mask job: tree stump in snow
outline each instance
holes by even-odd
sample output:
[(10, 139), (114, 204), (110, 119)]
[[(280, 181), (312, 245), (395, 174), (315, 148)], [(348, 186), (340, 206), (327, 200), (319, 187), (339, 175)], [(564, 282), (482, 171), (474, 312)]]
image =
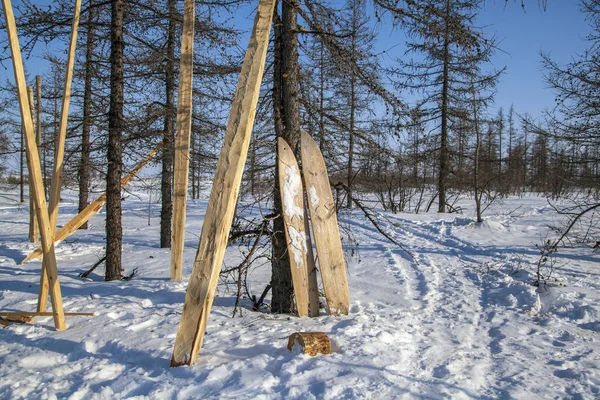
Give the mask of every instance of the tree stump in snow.
[(291, 351), (297, 344), (302, 349), (302, 353), (306, 354), (310, 356), (314, 356), (319, 353), (324, 354), (331, 354), (331, 343), (329, 338), (324, 332), (297, 332), (290, 335), (287, 348)]

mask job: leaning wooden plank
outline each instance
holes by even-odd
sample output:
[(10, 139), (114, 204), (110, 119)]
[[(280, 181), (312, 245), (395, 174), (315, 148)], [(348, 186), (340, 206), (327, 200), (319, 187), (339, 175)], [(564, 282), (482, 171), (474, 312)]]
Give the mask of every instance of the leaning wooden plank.
[(301, 148), (302, 170), (305, 181), (312, 226), (324, 291), (330, 315), (344, 314), (348, 314), (349, 304), (349, 296), (346, 270), (336, 212), (326, 167), (321, 153), (317, 144), (307, 133), (301, 131)]
[(246, 52), (233, 102), (210, 196), (199, 245), (186, 294), (182, 317), (177, 334), (171, 363), (173, 367), (185, 364), (191, 365), (195, 362), (202, 344), (207, 323), (215, 292), (234, 213), (256, 111), (266, 56), (271, 23), (276, 0), (260, 0), (249, 45)]
[[(64, 86), (58, 135), (56, 139), (54, 168), (51, 180), (51, 185), (49, 206), (50, 220), (52, 232), (55, 232), (58, 215), (58, 211), (60, 198), (60, 190), (62, 182), (62, 177), (64, 153), (69, 107), (71, 95), (71, 87), (73, 74), (76, 45), (81, 4), (81, 0), (76, 0), (75, 4), (67, 63), (66, 73)], [(47, 278), (45, 272), (46, 266), (44, 261), (42, 267), (42, 273), (40, 279), (40, 286), (37, 311), (45, 311), (47, 307), (47, 295), (48, 291)]]
[[(103, 193), (92, 202), (83, 210), (58, 230), (54, 238), (54, 244), (57, 245), (76, 231), (93, 216), (99, 212), (106, 203), (106, 193)], [(145, 159), (140, 162), (134, 169), (121, 180), (121, 188), (122, 188), (133, 179), (138, 172), (145, 167), (148, 162), (157, 154), (159, 147), (158, 146), (152, 150)], [(39, 247), (31, 253), (18, 264), (20, 265), (30, 260), (39, 259), (42, 255), (42, 248)]]
[(66, 328), (56, 261), (53, 240), (54, 232), (50, 225), (42, 178), (39, 154), (36, 144), (34, 126), (27, 96), (27, 91), (23, 64), (20, 49), (13, 10), (10, 0), (2, 0), (6, 25), (11, 52), (16, 83), (26, 142), (26, 150), (29, 155), (28, 160), (29, 175), (32, 177), (33, 191), (40, 230), (43, 252), (46, 262), (53, 313), (54, 323), (57, 330), (62, 330)]
[(284, 224), (293, 285), (298, 314), (301, 317), (308, 316), (309, 301), (308, 294), (307, 240), (305, 232), (304, 195), (301, 176), (296, 159), (292, 150), (281, 136), (277, 141), (277, 148), (279, 187), (281, 195)]
[[(53, 233), (56, 231), (60, 198), (60, 192), (62, 184), (63, 166), (70, 100), (74, 66), (76, 45), (80, 16), (81, 0), (75, 0), (75, 5), (71, 31), (64, 86), (61, 108), (61, 113), (58, 133), (55, 144), (55, 155), (53, 172), (51, 180), (51, 184), (49, 200), (49, 215), (51, 228)], [(47, 302), (47, 286), (45, 274), (46, 266), (44, 261), (42, 267), (42, 272), (40, 280), (40, 287), (38, 299), (38, 311), (45, 311)]]
[[(29, 191), (30, 195), (29, 202), (30, 207), (29, 234), (29, 239), (31, 243), (38, 243), (38, 223), (36, 215), (35, 207), (35, 203), (34, 199), (32, 195), (32, 179), (29, 175)], [(34, 105), (33, 88), (28, 86), (27, 89), (28, 96), (31, 115), (34, 116)], [(37, 133), (36, 135), (36, 143), (39, 151), (39, 142), (37, 139)]]
[(304, 208), (303, 206), (306, 239), (307, 253), (308, 284), (309, 298), (309, 312), (311, 317), (315, 317), (319, 316), (319, 297), (317, 275), (317, 270), (314, 257), (310, 233), (309, 216), (305, 195), (304, 198)]
[(184, 15), (181, 46), (180, 69), (180, 77), (178, 89), (178, 101), (176, 123), (176, 131), (174, 161), (172, 236), (170, 278), (174, 280), (181, 280), (185, 237), (186, 207), (188, 184), (190, 143), (192, 120), (192, 95), (194, 24), (195, 16), (193, 0), (184, 0)]

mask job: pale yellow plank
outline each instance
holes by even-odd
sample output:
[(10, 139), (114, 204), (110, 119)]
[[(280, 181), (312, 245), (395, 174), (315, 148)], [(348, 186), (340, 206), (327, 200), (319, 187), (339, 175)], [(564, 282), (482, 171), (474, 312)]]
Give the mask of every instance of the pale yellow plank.
[(234, 213), (253, 126), (263, 73), (275, 0), (260, 0), (249, 45), (246, 52), (233, 102), (212, 188), (194, 266), (186, 294), (182, 317), (178, 330), (171, 362), (171, 366), (195, 363), (202, 344), (215, 292)]
[[(63, 166), (68, 118), (75, 58), (75, 54), (81, 7), (81, 0), (75, 0), (74, 14), (72, 23), (65, 78), (60, 117), (58, 134), (55, 145), (55, 157), (49, 199), (49, 215), (51, 228), (53, 233), (55, 232), (57, 223), (63, 172)], [(46, 266), (44, 261), (42, 264), (42, 272), (40, 280), (40, 287), (38, 299), (38, 311), (45, 311), (47, 299), (47, 286), (45, 280), (45, 274)]]
[(182, 280), (182, 268), (185, 238), (186, 206), (188, 187), (190, 140), (192, 123), (193, 58), (194, 28), (195, 11), (194, 13), (194, 0), (184, 0), (184, 19), (183, 23), (178, 94), (174, 164), (172, 233), (170, 279), (175, 280)]
[[(56, 232), (54, 245), (56, 245), (63, 241), (77, 230), (93, 216), (99, 212), (106, 203), (106, 193), (103, 193), (92, 202), (83, 210), (69, 221)], [(131, 172), (121, 179), (121, 189), (134, 178), (140, 170), (144, 168), (148, 163), (157, 153), (159, 148), (158, 146), (150, 152)], [(42, 248), (39, 247), (31, 253), (20, 262), (19, 265), (23, 264), (28, 261), (38, 259), (42, 256)]]
[(304, 198), (304, 193), (301, 176), (297, 162), (292, 150), (282, 137), (277, 139), (278, 170), (279, 184), (281, 196), (284, 224), (293, 285), (298, 314), (301, 317), (308, 316), (309, 301), (308, 294), (308, 283), (307, 238), (305, 233)]
[(59, 281), (53, 243), (53, 232), (50, 225), (42, 178), (39, 154), (36, 143), (32, 116), (30, 111), (23, 65), (12, 5), (10, 0), (2, 0), (8, 38), (10, 46), (21, 114), (27, 147), (29, 176), (31, 176), (34, 190), (35, 205), (40, 229), (43, 253), (47, 261), (47, 272), (50, 290), (54, 321), (57, 330), (62, 330), (66, 328)]
[(301, 153), (302, 165), (312, 226), (324, 291), (330, 314), (334, 315), (343, 314), (348, 314), (349, 306), (349, 294), (345, 264), (336, 212), (326, 167), (321, 153), (317, 144), (306, 132), (301, 131)]

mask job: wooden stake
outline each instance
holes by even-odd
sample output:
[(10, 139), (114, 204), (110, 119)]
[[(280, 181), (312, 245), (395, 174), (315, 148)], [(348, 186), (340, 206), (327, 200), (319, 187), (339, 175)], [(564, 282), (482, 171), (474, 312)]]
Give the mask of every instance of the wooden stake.
[(195, 363), (202, 344), (207, 323), (215, 292), (234, 213), (256, 111), (268, 45), (268, 41), (273, 13), (276, 0), (260, 0), (249, 45), (246, 52), (230, 114), (205, 217), (198, 249), (186, 294), (182, 317), (177, 334), (171, 363), (172, 367)]
[[(81, 0), (75, 0), (75, 6), (67, 61), (66, 72), (62, 101), (58, 135), (55, 144), (55, 155), (54, 166), (51, 183), (49, 202), (49, 213), (50, 223), (53, 234), (55, 233), (56, 229), (62, 182), (64, 153), (70, 101), (77, 38), (80, 15)], [(46, 310), (47, 306), (48, 288), (46, 274), (46, 264), (43, 260), (42, 267), (42, 273), (40, 279), (40, 286), (38, 300), (38, 312)]]
[(349, 308), (349, 292), (344, 258), (336, 212), (326, 167), (321, 153), (317, 144), (306, 132), (301, 131), (301, 155), (303, 171), (306, 187), (312, 227), (326, 300), (331, 315), (348, 314)]
[(53, 310), (54, 323), (57, 330), (62, 330), (66, 328), (59, 281), (53, 242), (53, 231), (50, 225), (42, 178), (39, 154), (35, 141), (35, 135), (32, 117), (27, 98), (27, 92), (23, 65), (12, 5), (10, 0), (2, 0), (7, 32), (11, 50), (15, 78), (27, 147), (29, 175), (32, 179), (35, 203), (40, 229), (43, 253), (47, 261), (47, 272)]
[(178, 91), (178, 97), (174, 162), (173, 214), (172, 221), (172, 239), (170, 277), (173, 280), (181, 280), (185, 237), (186, 207), (188, 185), (190, 140), (192, 123), (192, 98), (194, 23), (195, 16), (193, 0), (184, 0), (184, 17), (182, 35), (180, 65), (180, 77)]
[(283, 138), (279, 137), (277, 141), (278, 173), (282, 204), (283, 215), (286, 239), (294, 292), (299, 317), (308, 316), (309, 301), (307, 257), (307, 240), (305, 232), (304, 193), (300, 171), (296, 159), (292, 150)]
[[(68, 222), (56, 232), (54, 245), (56, 245), (63, 241), (77, 230), (93, 216), (99, 212), (106, 203), (106, 193), (102, 193), (99, 197), (92, 202), (83, 210)], [(121, 179), (121, 188), (131, 181), (140, 170), (144, 168), (149, 161), (157, 154), (159, 147), (158, 146), (150, 152), (147, 157), (143, 160), (128, 174)], [(21, 265), (30, 260), (35, 259), (39, 259), (42, 255), (42, 248), (39, 247), (31, 253), (18, 264)]]
[[(29, 176), (29, 202), (30, 206), (29, 239), (31, 243), (37, 243), (39, 234), (38, 223), (36, 215), (34, 197), (33, 199), (32, 180), (31, 176)], [(34, 114), (34, 104), (33, 87), (27, 87), (28, 98), (29, 102), (30, 110), (32, 117)], [(36, 140), (38, 148), (39, 150), (39, 141)]]
[[(30, 317), (41, 316), (39, 317), (53, 316), (53, 313), (49, 312), (22, 312), (0, 312), (0, 316), (8, 318), (25, 316), (26, 317)], [(64, 315), (67, 316), (95, 316), (95, 313), (83, 312), (65, 312)]]

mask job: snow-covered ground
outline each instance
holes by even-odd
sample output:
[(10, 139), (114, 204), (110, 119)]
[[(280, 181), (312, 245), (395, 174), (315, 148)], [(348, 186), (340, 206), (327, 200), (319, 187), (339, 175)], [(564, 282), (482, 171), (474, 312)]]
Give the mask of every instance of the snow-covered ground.
[[(91, 219), (90, 230), (77, 232), (56, 248), (65, 311), (97, 313), (95, 317), (68, 317), (66, 332), (55, 331), (52, 318), (37, 318), (34, 324), (15, 324), (0, 331), (0, 399), (64, 398), (81, 399), (149, 398), (153, 399), (262, 398), (336, 399), (345, 398), (578, 398), (600, 398), (600, 254), (584, 247), (560, 249), (553, 282), (538, 292), (534, 286), (534, 266), (540, 256), (535, 246), (548, 236), (548, 225), (557, 223), (551, 208), (543, 197), (509, 198), (488, 210), (484, 224), (473, 222), (471, 202), (466, 199), (459, 204), (466, 211), (461, 215), (379, 213), (378, 222), (404, 249), (384, 239), (359, 211), (343, 212), (339, 220), (351, 237), (344, 237), (352, 307), (349, 316), (308, 318), (253, 312), (247, 309), (231, 319), (235, 294), (222, 286), (216, 298), (198, 363), (191, 367), (168, 368), (187, 283), (169, 281), (169, 250), (159, 249), (159, 206), (152, 203), (150, 227), (147, 222), (147, 194), (139, 189), (139, 197), (131, 196), (124, 202), (124, 238), (123, 261), (125, 273), (138, 269), (132, 282), (102, 282), (102, 266), (86, 282), (77, 277), (103, 256), (104, 212)], [(35, 246), (27, 242), (28, 208), (17, 200), (16, 191), (0, 190), (0, 311), (35, 311), (41, 264), (38, 260), (21, 266), (16, 264)], [(311, 357), (286, 350), (287, 337), (295, 331), (324, 331), (333, 339), (333, 354)], [(189, 201), (184, 276), (189, 276), (206, 205), (205, 201)], [(269, 281), (269, 266), (253, 269), (249, 277), (250, 290), (258, 296)], [(75, 193), (66, 192), (58, 224), (64, 223), (76, 213)], [(241, 257), (239, 248), (229, 247), (225, 263), (231, 267)]]

